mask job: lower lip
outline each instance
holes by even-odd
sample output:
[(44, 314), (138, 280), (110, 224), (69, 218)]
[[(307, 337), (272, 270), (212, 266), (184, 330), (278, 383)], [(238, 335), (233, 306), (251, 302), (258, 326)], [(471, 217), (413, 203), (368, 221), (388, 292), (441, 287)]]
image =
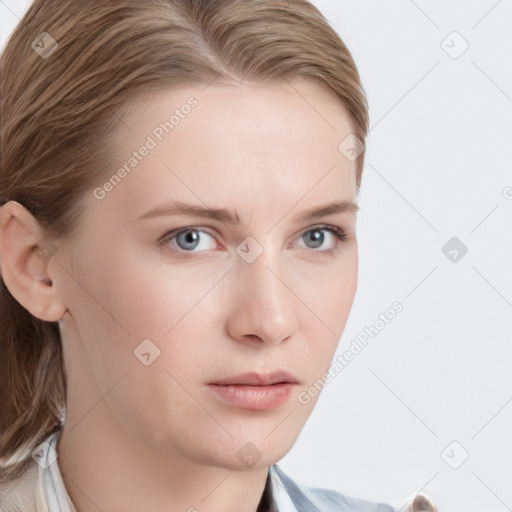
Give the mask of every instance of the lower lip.
[(238, 385), (226, 385), (210, 384), (209, 388), (214, 391), (223, 402), (236, 407), (255, 410), (265, 410), (277, 407), (287, 402), (290, 397), (292, 387), (296, 384), (288, 383), (273, 384), (275, 385), (260, 386)]

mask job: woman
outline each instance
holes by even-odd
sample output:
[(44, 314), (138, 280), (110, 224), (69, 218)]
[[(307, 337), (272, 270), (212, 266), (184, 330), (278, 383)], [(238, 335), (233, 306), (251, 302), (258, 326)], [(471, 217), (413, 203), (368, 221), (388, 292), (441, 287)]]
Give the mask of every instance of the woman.
[(304, 0), (199, 0), (91, 1), (35, 0), (15, 31), (2, 54), (1, 270), (2, 276), (2, 511), (269, 511), (394, 510), (390, 506), (352, 498), (335, 491), (310, 488), (294, 482), (275, 464), (291, 449), (319, 397), (298, 400), (326, 376), (351, 308), (357, 284), (356, 214), (368, 121), (366, 98), (351, 53), (315, 7)]

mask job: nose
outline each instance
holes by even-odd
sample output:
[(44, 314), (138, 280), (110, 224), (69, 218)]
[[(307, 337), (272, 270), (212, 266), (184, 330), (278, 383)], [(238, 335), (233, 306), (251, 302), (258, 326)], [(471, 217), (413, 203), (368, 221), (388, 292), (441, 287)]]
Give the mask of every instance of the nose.
[(248, 263), (242, 258), (237, 259), (230, 277), (231, 281), (227, 323), (226, 328), (231, 339), (246, 343), (265, 343), (270, 345), (279, 344), (292, 336), (298, 329), (297, 307), (300, 302), (293, 290), (293, 283), (287, 282), (287, 274), (283, 268), (281, 271), (277, 258), (271, 255), (269, 251), (264, 250), (252, 263)]

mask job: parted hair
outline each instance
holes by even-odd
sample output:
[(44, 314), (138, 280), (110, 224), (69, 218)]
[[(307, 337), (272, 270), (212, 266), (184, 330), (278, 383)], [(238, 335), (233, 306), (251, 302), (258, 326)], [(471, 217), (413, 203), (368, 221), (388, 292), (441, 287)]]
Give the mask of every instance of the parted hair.
[[(0, 206), (11, 200), (21, 203), (37, 220), (48, 237), (67, 237), (75, 231), (84, 212), (82, 201), (86, 193), (101, 181), (112, 160), (112, 135), (124, 106), (138, 96), (176, 86), (208, 84), (215, 80), (225, 83), (255, 82), (264, 84), (298, 80), (309, 80), (327, 88), (337, 96), (349, 117), (353, 133), (364, 142), (368, 131), (368, 109), (366, 97), (354, 60), (340, 37), (317, 8), (305, 0), (34, 0), (5, 45), (0, 61), (1, 98), (0, 109)], [(3, 277), (0, 286), (0, 480), (7, 481), (22, 475), (32, 458), (30, 453), (44, 438), (62, 427), (65, 418), (66, 380), (58, 322), (47, 322), (34, 317), (13, 298)], [(34, 42), (47, 33), (40, 46), (55, 40), (53, 51), (42, 56)], [(356, 184), (359, 191), (365, 153), (356, 160)]]

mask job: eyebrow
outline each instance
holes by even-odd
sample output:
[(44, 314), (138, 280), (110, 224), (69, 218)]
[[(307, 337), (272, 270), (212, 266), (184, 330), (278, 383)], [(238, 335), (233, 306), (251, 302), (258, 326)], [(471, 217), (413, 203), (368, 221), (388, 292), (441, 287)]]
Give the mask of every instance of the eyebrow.
[[(241, 225), (241, 220), (236, 209), (233, 213), (226, 209), (222, 208), (215, 208), (175, 201), (170, 203), (160, 205), (150, 210), (139, 217), (139, 219), (145, 219), (163, 216), (182, 215), (187, 215), (219, 221), (226, 224)], [(311, 221), (323, 217), (334, 214), (350, 212), (357, 212), (360, 208), (356, 203), (346, 200), (321, 205), (305, 210), (294, 218), (298, 222)]]

